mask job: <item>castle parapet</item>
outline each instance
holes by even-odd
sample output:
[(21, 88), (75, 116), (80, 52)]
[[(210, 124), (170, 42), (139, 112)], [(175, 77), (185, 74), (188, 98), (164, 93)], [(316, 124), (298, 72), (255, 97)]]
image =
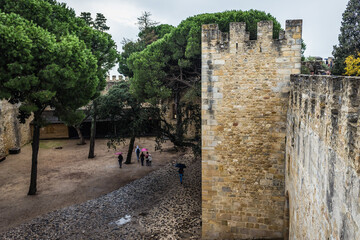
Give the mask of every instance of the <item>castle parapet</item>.
[(299, 47), (293, 47), (292, 50), (301, 47), (302, 27), (302, 20), (287, 20), (285, 30), (286, 31), (280, 30), (279, 37), (278, 39), (273, 39), (273, 21), (261, 21), (257, 23), (257, 40), (250, 40), (250, 34), (246, 30), (246, 24), (243, 22), (236, 22), (230, 23), (230, 34), (224, 33), (221, 32), (217, 24), (206, 24), (202, 26), (202, 40), (204, 47), (206, 44), (208, 51), (212, 48), (221, 51), (228, 51), (233, 53), (245, 51), (247, 48), (251, 48), (255, 45), (255, 41), (264, 44), (273, 44), (285, 46), (290, 45), (296, 46), (299, 45)]
[(111, 82), (120, 81), (124, 80), (123, 75), (112, 75), (110, 79), (110, 77), (108, 74), (106, 77), (106, 82)]

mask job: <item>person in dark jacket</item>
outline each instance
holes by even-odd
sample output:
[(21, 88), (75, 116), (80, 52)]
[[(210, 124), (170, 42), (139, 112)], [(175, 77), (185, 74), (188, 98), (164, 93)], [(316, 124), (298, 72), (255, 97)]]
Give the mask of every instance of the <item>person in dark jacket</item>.
[(184, 173), (184, 169), (183, 168), (179, 168), (179, 172), (178, 170), (180, 178), (180, 183), (182, 184), (183, 175)]
[(120, 168), (122, 168), (122, 165), (123, 157), (121, 153), (118, 155), (118, 160)]
[(143, 152), (142, 151), (140, 155), (141, 165), (144, 166), (144, 160), (145, 156)]

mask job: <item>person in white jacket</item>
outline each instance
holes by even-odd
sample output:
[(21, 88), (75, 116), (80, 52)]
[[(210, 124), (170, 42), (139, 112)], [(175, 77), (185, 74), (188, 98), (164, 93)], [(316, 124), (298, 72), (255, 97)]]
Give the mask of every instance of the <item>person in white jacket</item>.
[(150, 167), (152, 164), (152, 157), (150, 153), (148, 157), (149, 165)]
[(140, 154), (141, 151), (138, 145), (137, 144), (135, 151), (137, 159), (138, 163), (139, 162)]

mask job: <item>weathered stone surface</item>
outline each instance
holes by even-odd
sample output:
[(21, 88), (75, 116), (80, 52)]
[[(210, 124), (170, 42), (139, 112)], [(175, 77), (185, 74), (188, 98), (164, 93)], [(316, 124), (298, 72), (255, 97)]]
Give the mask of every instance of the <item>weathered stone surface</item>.
[(217, 25), (203, 25), (202, 34), (202, 187), (202, 239), (238, 239), (261, 238), (277, 238), (282, 237), (285, 231), (284, 222), (284, 210), (285, 202), (284, 189), (285, 185), (284, 170), (286, 115), (288, 100), (290, 74), (294, 72), (300, 72), (300, 57), (301, 34), (302, 20), (295, 20), (286, 22), (286, 31), (282, 33), (280, 41), (272, 38), (272, 22), (267, 21), (258, 23), (258, 40), (249, 40), (249, 34), (245, 32), (245, 23), (230, 23), (230, 36), (229, 40), (218, 29)]
[(359, 138), (360, 130), (358, 118), (359, 109), (359, 94), (360, 78), (342, 77), (296, 75), (291, 78), (291, 91), (289, 101), (286, 153), (286, 189), (290, 205), (289, 213), (290, 217), (290, 239), (360, 239), (360, 207), (359, 196), (360, 188), (359, 175), (360, 171), (359, 152)]
[(8, 150), (11, 148), (18, 148), (27, 143), (31, 140), (30, 119), (24, 124), (20, 124), (17, 118), (18, 111), (18, 107), (9, 103), (6, 101), (0, 101), (0, 155), (8, 154)]

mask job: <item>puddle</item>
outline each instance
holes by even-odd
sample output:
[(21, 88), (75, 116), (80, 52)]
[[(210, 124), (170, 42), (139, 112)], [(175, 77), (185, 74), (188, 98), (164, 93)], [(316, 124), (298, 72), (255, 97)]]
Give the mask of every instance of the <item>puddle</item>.
[(131, 217), (130, 215), (126, 215), (126, 216), (116, 221), (115, 224), (119, 226), (123, 225), (131, 221)]

